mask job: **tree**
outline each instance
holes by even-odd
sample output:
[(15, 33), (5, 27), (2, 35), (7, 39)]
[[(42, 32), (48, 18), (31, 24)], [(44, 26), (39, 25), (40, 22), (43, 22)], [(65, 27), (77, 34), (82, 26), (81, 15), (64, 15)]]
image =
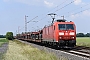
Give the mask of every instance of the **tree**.
[(6, 35), (6, 39), (11, 40), (13, 40), (13, 33), (11, 32), (7, 32)]
[(77, 33), (77, 37), (84, 37), (85, 36), (84, 33)]
[(89, 37), (90, 37), (90, 33), (88, 33), (84, 36)]

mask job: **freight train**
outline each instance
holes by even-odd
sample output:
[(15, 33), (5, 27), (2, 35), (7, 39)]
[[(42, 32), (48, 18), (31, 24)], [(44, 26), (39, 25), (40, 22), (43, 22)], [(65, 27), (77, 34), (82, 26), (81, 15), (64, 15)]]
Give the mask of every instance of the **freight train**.
[(76, 46), (76, 27), (74, 23), (75, 22), (69, 21), (71, 22), (66, 22), (68, 21), (61, 19), (59, 19), (57, 20), (52, 23), (50, 24), (52, 25), (46, 26), (42, 29), (36, 32), (31, 32), (19, 34), (18, 33), (16, 38), (22, 40), (26, 40), (31, 41), (38, 42), (42, 43), (46, 45), (51, 45), (55, 47), (55, 46), (58, 47), (56, 46), (63, 48), (68, 48), (66, 47), (70, 48), (69, 47), (71, 48)]

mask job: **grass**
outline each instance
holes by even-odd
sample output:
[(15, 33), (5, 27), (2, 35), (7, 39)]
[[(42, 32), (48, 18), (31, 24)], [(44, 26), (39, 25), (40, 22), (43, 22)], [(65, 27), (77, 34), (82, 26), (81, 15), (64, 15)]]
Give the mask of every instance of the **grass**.
[(41, 51), (38, 49), (26, 44), (22, 43), (18, 41), (14, 40), (15, 41), (9, 41), (9, 47), (6, 54), (3, 56), (3, 60), (57, 60), (56, 56), (53, 55), (55, 54), (49, 53), (44, 52), (46, 51)]
[(90, 47), (90, 37), (77, 37), (77, 45), (80, 46)]
[(0, 46), (3, 46), (1, 45), (8, 42), (9, 41), (5, 38), (0, 38)]

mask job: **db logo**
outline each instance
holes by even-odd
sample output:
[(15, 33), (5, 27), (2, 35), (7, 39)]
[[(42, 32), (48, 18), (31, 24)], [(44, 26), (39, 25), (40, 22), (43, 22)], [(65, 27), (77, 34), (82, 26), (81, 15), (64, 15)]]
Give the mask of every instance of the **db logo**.
[(65, 35), (68, 35), (68, 33), (65, 33)]

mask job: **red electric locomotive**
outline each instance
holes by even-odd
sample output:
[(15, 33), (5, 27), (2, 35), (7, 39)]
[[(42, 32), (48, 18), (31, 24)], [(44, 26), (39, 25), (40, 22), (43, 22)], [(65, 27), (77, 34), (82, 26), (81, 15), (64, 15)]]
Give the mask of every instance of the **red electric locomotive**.
[(68, 48), (71, 47), (69, 48), (76, 46), (76, 27), (74, 23), (75, 22), (69, 21), (71, 22), (66, 22), (66, 20), (58, 19), (60, 20), (57, 20), (50, 25), (48, 26), (46, 26), (41, 30), (37, 32), (31, 32), (19, 34), (17, 36), (18, 39), (31, 41), (43, 43), (46, 45), (52, 45), (56, 47)]
[(58, 45), (60, 47), (72, 47), (76, 46), (76, 27), (74, 23), (75, 22), (69, 21), (71, 22), (66, 22), (66, 20), (57, 20), (49, 26), (45, 26), (42, 30), (43, 31), (42, 34), (42, 41), (45, 42), (52, 44), (51, 43), (54, 45)]

